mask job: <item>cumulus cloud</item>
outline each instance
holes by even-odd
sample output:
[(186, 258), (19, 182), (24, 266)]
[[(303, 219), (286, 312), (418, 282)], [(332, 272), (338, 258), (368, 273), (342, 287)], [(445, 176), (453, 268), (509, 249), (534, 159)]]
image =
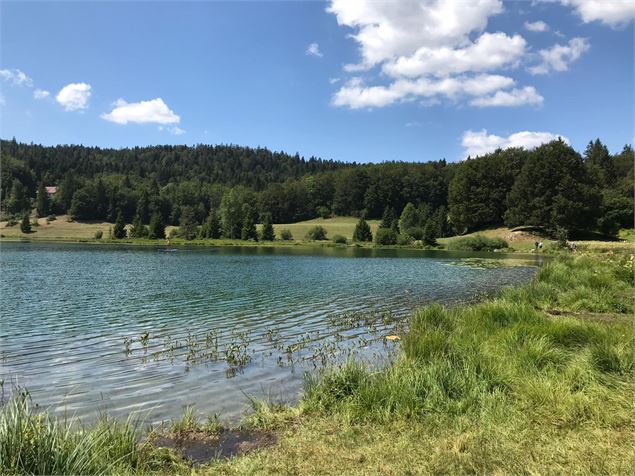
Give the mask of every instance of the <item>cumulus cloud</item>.
[[(346, 65), (344, 71), (362, 74), (378, 66), (389, 80), (389, 84), (366, 85), (364, 77), (357, 77), (344, 83), (332, 98), (332, 105), (355, 109), (369, 107), (382, 107), (399, 102), (420, 99), (422, 104), (436, 103), (442, 97), (455, 101), (468, 96), (490, 95), (514, 85), (514, 79), (496, 74), (485, 74), (497, 70), (515, 68), (526, 54), (527, 44), (521, 35), (510, 36), (502, 32), (484, 32), (489, 18), (503, 11), (503, 3), (499, 0), (452, 1), (430, 0), (404, 0), (395, 2), (332, 0), (326, 12), (334, 14), (339, 24), (354, 29), (350, 37), (357, 43), (361, 59), (358, 63)], [(519, 105), (523, 102), (517, 98), (514, 104)]]
[(32, 87), (33, 83), (32, 79), (19, 69), (2, 69), (0, 72), (0, 77), (4, 80), (13, 83), (14, 85), (21, 86)]
[(549, 26), (543, 21), (539, 20), (540, 21), (532, 22), (526, 21), (524, 24), (525, 29), (532, 32), (544, 32), (549, 30)]
[(34, 99), (44, 99), (50, 96), (50, 92), (45, 90), (40, 89), (36, 89), (33, 91), (33, 95)]
[(91, 85), (84, 83), (71, 83), (62, 88), (58, 93), (56, 97), (57, 102), (67, 111), (85, 110), (88, 106), (88, 102), (91, 95)]
[(560, 138), (567, 143), (570, 141), (565, 137), (548, 132), (537, 132), (525, 131), (517, 132), (506, 137), (490, 134), (484, 129), (480, 131), (473, 131), (469, 130), (464, 132), (462, 138), (462, 144), (465, 156), (480, 156), (494, 151), (497, 149), (504, 149), (514, 147), (522, 147), (526, 149), (533, 149), (543, 144)]
[(479, 107), (514, 107), (524, 105), (531, 105), (538, 106), (542, 104), (545, 98), (538, 93), (534, 87), (530, 86), (526, 86), (526, 87), (514, 89), (507, 91), (498, 90), (493, 95), (478, 97), (469, 102), (471, 105)]
[(319, 57), (323, 57), (323, 53), (320, 51), (318, 43), (313, 42), (309, 44), (305, 52), (306, 55)]
[(546, 74), (552, 71), (566, 71), (571, 63), (575, 61), (585, 52), (589, 50), (590, 45), (587, 39), (578, 37), (570, 40), (567, 45), (556, 44), (550, 48), (539, 51), (539, 54), (542, 60), (540, 64), (529, 68), (529, 72), (534, 75), (539, 74)]
[(354, 78), (345, 84), (333, 97), (333, 106), (345, 106), (353, 109), (379, 107), (387, 106), (396, 102), (413, 100), (419, 98), (433, 99), (440, 96), (454, 101), (467, 96), (479, 96), (489, 94), (502, 88), (507, 88), (514, 85), (514, 79), (505, 76), (482, 74), (474, 77), (460, 76), (437, 79), (423, 77), (415, 80), (405, 79), (399, 79), (387, 86), (366, 86), (360, 77)]
[(157, 98), (151, 100), (134, 103), (128, 103), (121, 98), (114, 103), (114, 107), (110, 113), (103, 113), (100, 117), (108, 121), (124, 125), (130, 123), (152, 123), (165, 125), (168, 124), (178, 124), (181, 118), (168, 108), (162, 98)]
[(635, 19), (635, 2), (632, 0), (560, 0), (563, 5), (572, 7), (585, 23), (595, 21), (599, 21), (613, 27), (621, 26)]
[(484, 33), (475, 42), (464, 48), (440, 47), (435, 48), (425, 47), (420, 48), (411, 56), (403, 56), (387, 63), (383, 67), (383, 71), (394, 77), (402, 76), (413, 77), (424, 75), (445, 76), (458, 73), (487, 71), (505, 67), (517, 63), (525, 52), (526, 42), (519, 34), (510, 37), (503, 33)]

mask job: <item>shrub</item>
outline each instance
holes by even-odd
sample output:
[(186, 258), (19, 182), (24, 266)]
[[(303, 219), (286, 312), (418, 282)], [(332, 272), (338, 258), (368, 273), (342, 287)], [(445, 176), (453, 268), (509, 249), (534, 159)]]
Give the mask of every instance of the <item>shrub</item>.
[(47, 222), (51, 222), (56, 220), (56, 215), (52, 214), (50, 215), (48, 215), (46, 219)]
[(375, 243), (378, 245), (395, 245), (397, 242), (397, 233), (393, 229), (387, 228), (379, 228), (375, 235)]
[(100, 230), (99, 230), (95, 232), (94, 237), (97, 241), (98, 240), (102, 239), (103, 235), (103, 232)]
[(317, 213), (321, 218), (326, 219), (331, 217), (331, 212), (329, 208), (325, 206), (321, 206), (316, 209)]
[(413, 239), (409, 234), (402, 233), (397, 236), (397, 244), (403, 246), (404, 246), (408, 245), (412, 243)]
[(347, 244), (347, 238), (341, 235), (337, 234), (333, 236), (332, 241), (337, 244)]
[(504, 239), (496, 237), (492, 238), (477, 234), (477, 235), (454, 239), (448, 245), (448, 249), (453, 250), (482, 251), (492, 251), (496, 249), (508, 248), (508, 244)]
[(18, 221), (13, 217), (10, 217), (7, 222), (6, 227), (11, 227), (17, 225)]
[(31, 233), (32, 229), (31, 230), (31, 225), (28, 213), (25, 213), (25, 214), (20, 224), (20, 226), (21, 232), (27, 234), (27, 233)]
[(403, 233), (411, 237), (412, 239), (417, 240), (422, 240), (423, 238), (424, 233), (422, 228), (418, 227), (411, 227), (404, 230), (403, 229)]
[(327, 238), (327, 232), (325, 228), (319, 225), (312, 228), (307, 232), (306, 237), (309, 240), (326, 240)]
[(283, 229), (282, 231), (281, 229), (280, 235), (282, 240), (287, 241), (293, 240), (293, 236), (290, 230), (288, 229)]

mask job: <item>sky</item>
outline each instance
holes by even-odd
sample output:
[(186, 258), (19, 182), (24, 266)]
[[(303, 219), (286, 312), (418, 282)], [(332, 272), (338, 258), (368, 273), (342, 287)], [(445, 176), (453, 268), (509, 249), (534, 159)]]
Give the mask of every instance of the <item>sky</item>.
[(41, 2), (0, 0), (0, 137), (48, 145), (73, 144), (118, 148), (162, 144), (237, 144), (350, 162), (459, 160), (509, 146), (533, 147), (560, 136), (581, 153), (589, 141), (598, 137), (615, 153), (634, 140), (634, 0), (535, 0), (507, 2), (500, 0), (404, 0), (400, 1), (354, 0), (275, 2), (157, 2), (91, 1)]

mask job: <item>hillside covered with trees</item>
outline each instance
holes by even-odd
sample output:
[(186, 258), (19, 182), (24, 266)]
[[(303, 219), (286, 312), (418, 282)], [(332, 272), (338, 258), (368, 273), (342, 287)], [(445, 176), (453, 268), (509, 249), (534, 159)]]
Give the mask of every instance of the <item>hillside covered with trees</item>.
[[(591, 141), (582, 155), (559, 139), (532, 150), (508, 149), (450, 164), (444, 160), (421, 163), (389, 162), (378, 164), (346, 163), (237, 146), (161, 146), (126, 149), (107, 149), (79, 146), (43, 146), (2, 140), (2, 170), (1, 209), (3, 217), (19, 219), (34, 209), (38, 215), (68, 214), (78, 221), (100, 220), (133, 224), (133, 233), (161, 239), (165, 225), (179, 225), (185, 237), (217, 237), (257, 239), (254, 223), (289, 223), (319, 217), (350, 215), (382, 220), (382, 243), (389, 244), (408, 237), (433, 242), (434, 238), (496, 226), (538, 226), (553, 234), (596, 231), (613, 236), (620, 228), (633, 227), (633, 149), (627, 145), (620, 153), (612, 155), (599, 139)], [(50, 198), (45, 187), (58, 187)]]

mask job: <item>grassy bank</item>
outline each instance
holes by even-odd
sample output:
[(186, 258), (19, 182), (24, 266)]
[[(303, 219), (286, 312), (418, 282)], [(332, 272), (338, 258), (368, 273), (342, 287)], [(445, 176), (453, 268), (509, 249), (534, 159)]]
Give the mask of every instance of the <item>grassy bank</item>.
[[(260, 403), (244, 425), (272, 431), (279, 437), (275, 445), (228, 460), (219, 460), (193, 470), (200, 474), (360, 474), (465, 473), (632, 474), (635, 469), (635, 449), (633, 425), (633, 256), (613, 251), (604, 253), (579, 252), (574, 255), (559, 255), (547, 263), (529, 285), (502, 290), (496, 297), (479, 304), (446, 309), (435, 305), (419, 310), (411, 317), (409, 331), (401, 337), (402, 351), (392, 366), (371, 369), (354, 361), (309, 378), (301, 404), (290, 408)], [(158, 452), (141, 439), (141, 434), (132, 424), (116, 426), (111, 420), (84, 430), (86, 435), (96, 435), (94, 444), (82, 442), (72, 430), (11, 404), (0, 412), (0, 440), (2, 473), (61, 472), (63, 468), (80, 468), (82, 473), (133, 473), (190, 471), (172, 453)], [(98, 436), (100, 425), (111, 429), (112, 439)], [(70, 466), (75, 460), (86, 461), (85, 466)]]

